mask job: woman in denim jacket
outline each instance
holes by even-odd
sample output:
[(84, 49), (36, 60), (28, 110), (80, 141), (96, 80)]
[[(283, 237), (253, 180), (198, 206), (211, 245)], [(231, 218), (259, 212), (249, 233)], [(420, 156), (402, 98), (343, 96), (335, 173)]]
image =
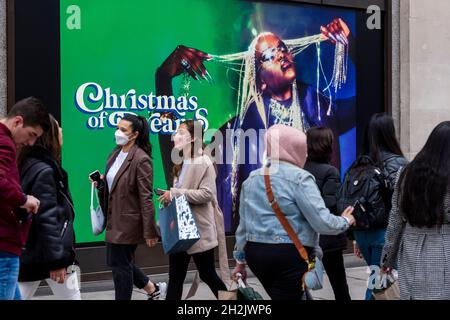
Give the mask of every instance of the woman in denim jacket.
[[(237, 263), (233, 273), (234, 278), (238, 272), (246, 278), (246, 263), (262, 284), (272, 300), (301, 300), (303, 295), (301, 280), (308, 267), (273, 211), (267, 197), (264, 179), (264, 167), (252, 172), (247, 180), (243, 183), (240, 199), (240, 221), (236, 234), (236, 242), (234, 257)], [(306, 137), (304, 133), (294, 128), (282, 125), (275, 125), (268, 130), (266, 136), (267, 156), (270, 163), (270, 179), (275, 198), (284, 214), (310, 256), (318, 246), (319, 234), (337, 235), (347, 230), (355, 222), (352, 214), (353, 208), (348, 207), (340, 217), (334, 215), (327, 209), (312, 175), (303, 169), (306, 160), (307, 152)]]

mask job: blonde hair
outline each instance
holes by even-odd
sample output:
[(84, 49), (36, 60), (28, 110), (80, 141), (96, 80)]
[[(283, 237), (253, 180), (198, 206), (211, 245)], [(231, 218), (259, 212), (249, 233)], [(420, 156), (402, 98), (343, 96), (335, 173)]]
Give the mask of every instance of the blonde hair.
[[(214, 61), (224, 64), (230, 69), (239, 73), (238, 99), (236, 109), (237, 124), (234, 129), (241, 127), (246, 114), (252, 103), (254, 102), (266, 130), (268, 125), (262, 93), (258, 88), (256, 76), (256, 45), (261, 38), (270, 35), (277, 36), (270, 32), (262, 32), (256, 36), (250, 44), (247, 51), (232, 54), (222, 55), (211, 55)], [(332, 103), (330, 87), (334, 87), (336, 92), (346, 81), (348, 47), (340, 43), (336, 43), (334, 62), (333, 74), (329, 83), (322, 66), (320, 57), (321, 53), (320, 46), (320, 42), (328, 40), (325, 36), (321, 34), (293, 39), (282, 40), (285, 44), (293, 56), (297, 56), (311, 45), (315, 43), (317, 51), (317, 95), (319, 96), (320, 73), (324, 76), (327, 86), (324, 90), (329, 92), (330, 103), (329, 104), (327, 114), (330, 115)], [(233, 200), (233, 210), (236, 206), (237, 192), (237, 171), (238, 165), (237, 161), (240, 148), (240, 136), (233, 143), (233, 158), (231, 178), (232, 185), (231, 189)], [(293, 86), (294, 100), (298, 99), (296, 89), (296, 81), (294, 80), (292, 86)], [(320, 121), (320, 100), (318, 99), (318, 116)]]
[[(240, 73), (239, 81), (238, 98), (237, 113), (239, 116), (239, 126), (241, 125), (247, 111), (251, 104), (254, 102), (263, 122), (264, 126), (267, 128), (267, 122), (262, 94), (257, 87), (256, 74), (256, 46), (260, 38), (270, 35), (277, 36), (270, 32), (263, 32), (254, 38), (247, 51), (225, 55), (212, 55), (214, 61), (232, 66), (229, 68)], [(296, 39), (282, 40), (286, 45), (294, 57), (314, 43), (318, 44), (326, 39), (321, 34), (313, 36), (300, 38)], [(239, 70), (235, 68), (239, 66)]]

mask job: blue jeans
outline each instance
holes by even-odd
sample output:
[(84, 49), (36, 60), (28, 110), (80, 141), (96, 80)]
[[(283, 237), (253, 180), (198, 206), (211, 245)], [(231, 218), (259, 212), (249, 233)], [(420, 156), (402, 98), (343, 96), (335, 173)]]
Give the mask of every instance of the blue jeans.
[[(386, 229), (376, 229), (378, 230), (358, 231), (354, 231), (354, 236), (358, 246), (366, 262), (369, 267), (374, 266), (380, 266), (380, 262), (385, 240)], [(368, 287), (366, 291), (365, 300), (372, 300), (372, 292), (373, 290)], [(373, 270), (371, 267), (371, 271)]]
[(21, 300), (21, 295), (18, 284), (18, 277), (19, 271), (20, 259), (17, 255), (17, 257), (4, 257), (0, 258), (0, 300)]

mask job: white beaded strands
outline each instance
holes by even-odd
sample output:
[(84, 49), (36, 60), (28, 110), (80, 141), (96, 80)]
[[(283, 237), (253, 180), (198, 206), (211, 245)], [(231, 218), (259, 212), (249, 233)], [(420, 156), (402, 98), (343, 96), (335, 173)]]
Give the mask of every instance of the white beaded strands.
[[(239, 76), (239, 84), (237, 92), (238, 100), (237, 98), (236, 112), (237, 122), (234, 129), (239, 129), (241, 126), (246, 113), (251, 104), (255, 103), (257, 109), (266, 128), (268, 127), (268, 117), (266, 116), (263, 98), (261, 93), (258, 89), (256, 83), (256, 73), (255, 48), (259, 38), (271, 34), (270, 32), (264, 32), (254, 38), (247, 51), (223, 55), (212, 55), (212, 61), (223, 64), (229, 70), (237, 72)], [(321, 57), (320, 42), (327, 40), (321, 33), (313, 36), (283, 40), (286, 45), (293, 56), (297, 56), (311, 45), (316, 43), (317, 57), (317, 78), (316, 89), (318, 97), (318, 116), (321, 121), (321, 109), (319, 97), (320, 91), (320, 74), (322, 73), (327, 85), (323, 92), (328, 91), (330, 102), (327, 111), (327, 115), (331, 115), (332, 99), (330, 87), (334, 88), (335, 94), (346, 83), (347, 77), (348, 53), (348, 46), (339, 42), (336, 43), (333, 73), (329, 84), (324, 72)], [(238, 159), (240, 148), (240, 129), (235, 136), (235, 141), (230, 141), (234, 147), (233, 150), (233, 158), (231, 178), (232, 185), (233, 207), (236, 205)], [(302, 130), (306, 130), (307, 126), (304, 122), (300, 104), (298, 100), (296, 81), (294, 81), (293, 86), (294, 93), (293, 100), (291, 107), (298, 109), (291, 113), (290, 123), (294, 126)], [(183, 93), (187, 94), (190, 86), (188, 77), (185, 77), (183, 83)]]

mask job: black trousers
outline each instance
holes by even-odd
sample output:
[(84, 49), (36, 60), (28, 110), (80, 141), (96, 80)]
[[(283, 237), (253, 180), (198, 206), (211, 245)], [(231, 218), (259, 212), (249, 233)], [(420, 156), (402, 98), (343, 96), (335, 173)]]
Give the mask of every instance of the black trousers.
[(215, 267), (214, 254), (214, 249), (212, 249), (207, 251), (190, 255), (185, 252), (177, 253), (169, 255), (169, 279), (166, 300), (182, 300), (183, 285), (187, 272), (191, 256), (194, 260), (194, 262), (199, 272), (200, 279), (206, 283), (216, 297), (218, 297), (218, 290), (227, 290), (226, 286), (217, 274)]
[(326, 272), (330, 282), (335, 296), (335, 300), (340, 301), (350, 301), (351, 299), (347, 282), (344, 264), (343, 255), (343, 250), (334, 250), (336, 251), (324, 252), (322, 261)]
[[(246, 259), (248, 266), (261, 283), (272, 300), (302, 300), (303, 295), (302, 284), (302, 276), (307, 270), (307, 265), (298, 252), (294, 244), (265, 244), (261, 243), (247, 242), (244, 250), (246, 255)], [(310, 255), (311, 250), (305, 247)]]
[(149, 279), (134, 263), (134, 255), (137, 245), (127, 245), (106, 243), (107, 255), (107, 264), (112, 270), (115, 292), (115, 300), (131, 300), (133, 288), (133, 284), (140, 289), (144, 288), (149, 283)]

